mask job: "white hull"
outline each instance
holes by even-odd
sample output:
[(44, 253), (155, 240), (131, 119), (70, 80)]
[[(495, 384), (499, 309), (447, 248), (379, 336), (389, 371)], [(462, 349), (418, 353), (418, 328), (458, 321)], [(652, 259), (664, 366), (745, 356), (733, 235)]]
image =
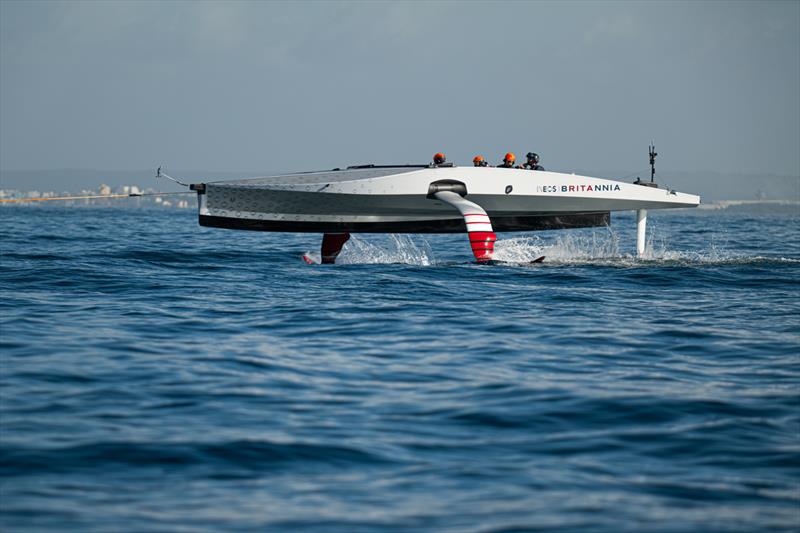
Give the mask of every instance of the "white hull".
[(361, 232), (453, 232), (466, 230), (461, 214), (450, 205), (430, 195), (432, 183), (447, 180), (459, 181), (466, 189), (465, 198), (485, 209), (497, 231), (548, 229), (600, 225), (608, 222), (608, 213), (614, 211), (695, 207), (701, 202), (698, 196), (630, 183), (555, 172), (483, 167), (378, 167), (298, 174), (205, 184), (200, 192), (200, 220), (202, 225), (268, 231)]

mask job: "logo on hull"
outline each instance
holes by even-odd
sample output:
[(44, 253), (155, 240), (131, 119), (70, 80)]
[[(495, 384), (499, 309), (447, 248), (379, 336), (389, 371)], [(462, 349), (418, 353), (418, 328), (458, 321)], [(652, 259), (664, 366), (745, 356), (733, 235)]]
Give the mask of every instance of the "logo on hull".
[(620, 191), (621, 189), (619, 184), (597, 184), (593, 185), (589, 184), (582, 184), (580, 185), (563, 185), (559, 186), (553, 185), (549, 185), (537, 186), (537, 192), (544, 193), (555, 193), (560, 192), (564, 193), (575, 192), (593, 192)]

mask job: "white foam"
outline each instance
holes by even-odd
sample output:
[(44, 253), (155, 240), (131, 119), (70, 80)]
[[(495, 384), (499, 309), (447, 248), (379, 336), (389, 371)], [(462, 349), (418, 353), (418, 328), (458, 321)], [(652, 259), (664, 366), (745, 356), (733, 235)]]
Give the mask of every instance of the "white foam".
[(666, 238), (655, 230), (649, 233), (645, 253), (640, 258), (632, 252), (628, 253), (621, 251), (619, 235), (610, 227), (586, 233), (565, 232), (556, 236), (553, 241), (548, 242), (537, 235), (498, 240), (495, 245), (495, 259), (511, 263), (527, 264), (537, 257), (546, 256), (545, 264), (611, 264), (619, 266), (652, 266), (656, 264), (718, 264), (769, 261), (793, 262), (796, 260), (780, 258), (753, 257), (727, 249), (724, 241), (720, 243), (718, 237), (712, 236), (707, 248), (692, 251), (670, 249)]
[[(612, 265), (633, 267), (660, 264), (723, 264), (766, 261), (795, 262), (799, 260), (782, 258), (754, 257), (728, 250), (718, 236), (712, 236), (707, 248), (699, 250), (678, 250), (670, 249), (666, 238), (657, 231), (649, 232), (645, 255), (639, 258), (632, 251), (624, 253), (620, 247), (620, 237), (611, 227), (585, 232), (566, 231), (547, 239), (534, 235), (498, 239), (495, 245), (494, 259), (509, 264), (529, 265), (535, 259), (545, 255), (545, 264), (556, 265), (584, 264)], [(418, 235), (391, 234), (378, 237), (370, 235), (369, 240), (355, 235), (347, 242), (337, 260), (336, 264), (404, 264), (426, 266), (437, 264), (431, 247), (427, 240)], [(319, 253), (307, 252), (307, 256), (319, 264)], [(470, 245), (464, 235), (464, 253), (468, 253)]]
[(431, 247), (425, 239), (417, 236), (417, 242), (408, 235), (402, 234), (391, 234), (377, 242), (371, 242), (353, 235), (345, 245), (340, 255), (337, 259), (337, 264), (406, 264), (428, 266), (434, 263)]
[(616, 234), (609, 230), (604, 233), (593, 232), (591, 235), (571, 233), (557, 236), (554, 242), (548, 243), (538, 236), (529, 236), (498, 240), (495, 244), (495, 260), (513, 263), (528, 263), (544, 254), (547, 262), (588, 262), (600, 260), (618, 259), (624, 257), (619, 250), (619, 239)]

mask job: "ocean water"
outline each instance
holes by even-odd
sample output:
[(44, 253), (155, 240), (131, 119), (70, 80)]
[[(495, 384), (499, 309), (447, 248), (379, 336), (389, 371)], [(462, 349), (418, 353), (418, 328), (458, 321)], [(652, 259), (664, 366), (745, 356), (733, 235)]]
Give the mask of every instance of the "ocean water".
[[(0, 528), (4, 531), (320, 531), (324, 532), (715, 531), (799, 531), (800, 515), (800, 213), (650, 212), (651, 252), (646, 259), (634, 259), (635, 225), (632, 214), (614, 215), (612, 228), (500, 235), (497, 265), (474, 265), (465, 236), (354, 236), (335, 266), (308, 266), (300, 256), (319, 247), (319, 235), (249, 233), (198, 227), (194, 211), (43, 206), (0, 208)], [(544, 265), (525, 264), (544, 253)]]

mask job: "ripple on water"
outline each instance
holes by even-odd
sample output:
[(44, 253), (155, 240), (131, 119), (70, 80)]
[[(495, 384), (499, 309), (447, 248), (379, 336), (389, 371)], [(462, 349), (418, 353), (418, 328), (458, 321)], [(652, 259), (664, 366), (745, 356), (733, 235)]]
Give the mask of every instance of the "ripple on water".
[[(615, 228), (499, 235), (496, 265), (475, 265), (463, 235), (353, 236), (336, 266), (304, 264), (299, 255), (319, 247), (318, 236), (199, 229), (192, 213), (128, 209), (11, 209), (5, 209), (0, 241), (0, 526), (5, 530), (77, 530), (506, 531), (538, 529), (576, 531), (796, 531), (800, 417), (797, 410), (800, 253), (795, 217), (653, 213), (649, 255), (635, 258), (633, 217), (615, 217)], [(542, 254), (546, 263), (529, 264)]]

